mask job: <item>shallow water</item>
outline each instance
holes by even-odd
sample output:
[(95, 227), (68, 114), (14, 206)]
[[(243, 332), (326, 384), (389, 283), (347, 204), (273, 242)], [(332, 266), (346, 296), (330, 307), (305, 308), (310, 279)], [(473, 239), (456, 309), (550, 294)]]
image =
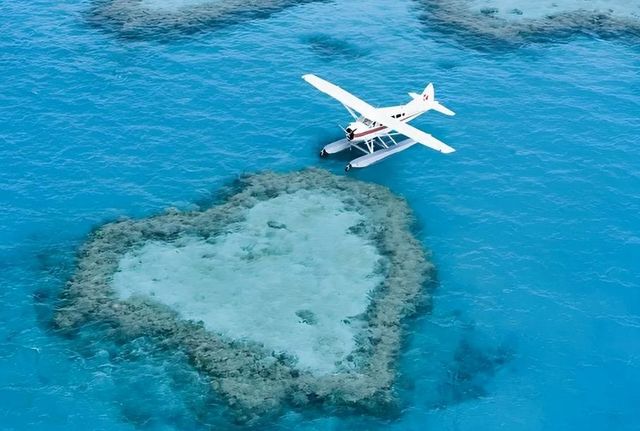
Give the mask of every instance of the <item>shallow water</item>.
[(121, 350), (108, 340), (97, 346), (58, 337), (49, 330), (51, 302), (72, 272), (75, 251), (93, 227), (121, 216), (145, 217), (171, 206), (185, 208), (204, 200), (242, 173), (266, 169), (286, 171), (317, 165), (339, 173), (350, 158), (318, 159), (320, 146), (341, 136), (336, 124), (348, 121), (347, 112), (300, 80), (302, 73), (315, 72), (377, 105), (395, 104), (433, 80), (438, 98), (459, 114), (452, 118), (429, 114), (414, 123), (459, 150), (448, 157), (415, 147), (371, 169), (349, 173), (354, 177), (383, 184), (407, 198), (416, 213), (420, 237), (433, 252), (440, 279), (432, 310), (410, 323), (408, 340), (399, 364), (399, 392), (405, 409), (389, 419), (290, 412), (262, 429), (290, 429), (640, 429), (635, 417), (640, 400), (640, 171), (640, 75), (639, 50), (622, 28), (618, 39), (575, 38), (529, 44), (513, 50), (474, 50), (458, 38), (449, 39), (446, 26), (433, 27), (421, 19), (419, 1), (314, 2), (288, 8), (270, 16), (172, 37), (121, 38), (87, 23), (91, 2), (5, 2), (0, 4), (0, 211), (0, 303), (0, 423), (3, 429), (180, 429), (233, 427), (207, 386), (179, 355), (159, 352), (142, 340)]
[(622, 0), (583, 0), (547, 1), (529, 2), (522, 0), (471, 0), (469, 3), (469, 8), (474, 11), (479, 12), (483, 10), (487, 13), (509, 20), (522, 20), (530, 18), (539, 19), (551, 15), (581, 10), (592, 11), (599, 13), (608, 13), (625, 18), (632, 17), (636, 19), (640, 18), (640, 6), (637, 2)]
[(343, 202), (335, 196), (327, 196), (317, 192), (301, 191), (289, 195), (281, 196), (257, 204), (245, 215), (246, 219), (227, 227), (228, 231), (209, 241), (191, 235), (168, 246), (166, 242), (152, 241), (122, 257), (111, 284), (118, 296), (124, 298), (139, 295), (153, 298), (179, 312), (182, 317), (194, 321), (202, 320), (206, 328), (227, 338), (256, 341), (272, 351), (294, 353), (300, 367), (316, 374), (336, 373), (336, 364), (354, 350), (358, 324), (351, 325), (349, 318), (366, 313), (370, 293), (385, 279), (380, 267), (385, 264), (375, 245), (348, 230), (365, 220), (356, 211), (347, 211)]

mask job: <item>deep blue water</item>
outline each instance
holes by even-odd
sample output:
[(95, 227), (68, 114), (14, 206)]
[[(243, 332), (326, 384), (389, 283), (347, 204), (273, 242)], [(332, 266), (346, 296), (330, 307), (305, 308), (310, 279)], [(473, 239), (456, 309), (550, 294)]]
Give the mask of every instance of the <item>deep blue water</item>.
[(432, 252), (440, 276), (432, 311), (412, 321), (400, 366), (399, 390), (405, 409), (396, 419), (290, 414), (264, 428), (324, 430), (358, 429), (441, 430), (639, 429), (640, 375), (640, 52), (629, 39), (578, 38), (534, 44), (511, 50), (474, 50), (419, 20), (414, 1), (359, 0), (311, 3), (290, 8), (268, 17), (178, 37), (126, 39), (87, 24), (88, 2), (5, 1), (0, 6), (0, 429), (165, 429), (224, 428), (206, 384), (176, 355), (149, 357), (130, 345), (128, 354), (114, 358), (104, 346), (84, 346), (51, 333), (49, 305), (73, 270), (74, 252), (93, 227), (122, 215), (142, 217), (171, 206), (186, 208), (245, 172), (267, 169), (286, 171), (317, 165), (341, 174), (348, 158), (321, 160), (316, 155), (323, 144), (341, 135), (336, 125), (349, 119), (339, 105), (309, 87), (299, 76), (310, 71), (339, 84), (379, 106), (406, 101), (406, 91), (419, 91), (431, 80), (440, 99), (458, 113), (454, 119), (431, 113), (414, 122), (459, 150), (448, 157), (416, 147), (367, 170), (349, 173), (354, 177), (383, 184), (407, 198), (417, 215), (420, 238)]

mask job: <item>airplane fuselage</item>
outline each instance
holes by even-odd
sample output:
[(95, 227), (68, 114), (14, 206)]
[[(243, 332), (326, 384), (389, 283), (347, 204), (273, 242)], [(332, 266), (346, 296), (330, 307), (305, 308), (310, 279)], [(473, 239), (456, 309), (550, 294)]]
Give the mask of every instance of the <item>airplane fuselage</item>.
[[(345, 131), (347, 140), (351, 142), (362, 142), (369, 141), (377, 137), (387, 135), (390, 129), (383, 125), (360, 116), (356, 121), (349, 124)], [(408, 122), (427, 112), (428, 109), (420, 108), (414, 106), (410, 103), (405, 105), (380, 108), (380, 112), (404, 122)]]

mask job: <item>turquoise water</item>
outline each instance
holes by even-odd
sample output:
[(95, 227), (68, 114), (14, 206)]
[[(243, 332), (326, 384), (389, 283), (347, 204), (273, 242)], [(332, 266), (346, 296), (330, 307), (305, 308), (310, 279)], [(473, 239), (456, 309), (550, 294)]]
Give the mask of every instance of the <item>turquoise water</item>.
[(260, 429), (526, 430), (557, 429), (638, 429), (637, 408), (640, 403), (640, 157), (640, 52), (629, 37), (552, 39), (514, 49), (478, 50), (419, 19), (421, 12), (416, 2), (355, 1), (317, 2), (288, 8), (270, 16), (189, 34), (128, 39), (88, 24), (89, 2), (9, 2), (0, 3), (0, 304), (0, 428), (5, 429), (156, 429), (237, 428), (221, 412), (220, 402), (179, 354), (147, 351), (153, 347), (133, 344), (118, 352), (107, 339), (99, 346), (61, 338), (50, 331), (51, 303), (73, 270), (74, 252), (93, 227), (123, 215), (137, 217), (154, 214), (169, 206), (188, 208), (245, 172), (267, 169), (286, 171), (317, 165), (341, 174), (349, 157), (317, 158), (321, 145), (341, 136), (336, 124), (348, 122), (346, 111), (299, 79), (303, 73), (313, 72), (339, 84), (376, 105), (397, 104), (432, 80), (440, 99), (459, 114), (453, 118), (429, 114), (414, 122), (459, 150), (448, 157), (415, 147), (377, 166), (348, 175), (383, 184), (407, 198), (417, 215), (420, 238), (433, 252), (440, 279), (432, 310), (410, 323), (408, 340), (401, 358), (398, 388), (405, 409), (387, 419), (292, 412)]

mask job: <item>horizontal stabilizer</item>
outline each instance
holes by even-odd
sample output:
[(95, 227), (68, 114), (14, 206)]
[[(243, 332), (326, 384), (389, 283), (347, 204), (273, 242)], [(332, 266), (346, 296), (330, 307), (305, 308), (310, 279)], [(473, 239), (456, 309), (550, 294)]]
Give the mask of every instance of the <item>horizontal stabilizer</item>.
[(445, 115), (450, 116), (454, 116), (455, 112), (447, 108), (438, 102), (433, 102), (429, 104), (430, 109), (432, 109)]
[(409, 96), (414, 100), (410, 103), (417, 103), (422, 105), (424, 110), (434, 110), (448, 116), (454, 116), (455, 112), (447, 108), (435, 100), (435, 90), (433, 84), (430, 83), (425, 89), (421, 95), (410, 91)]

